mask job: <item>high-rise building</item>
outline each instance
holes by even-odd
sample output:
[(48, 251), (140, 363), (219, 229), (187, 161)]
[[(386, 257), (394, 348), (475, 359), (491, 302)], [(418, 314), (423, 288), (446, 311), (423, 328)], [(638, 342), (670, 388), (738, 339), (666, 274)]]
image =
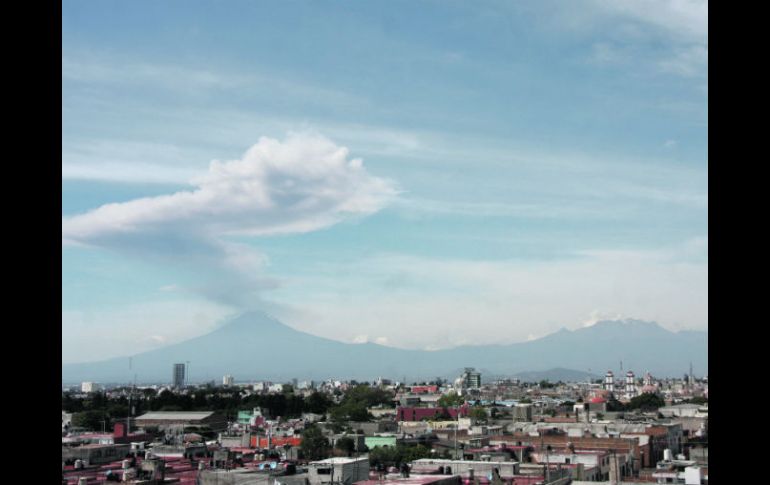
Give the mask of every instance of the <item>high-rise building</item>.
[(178, 363), (174, 364), (173, 371), (173, 388), (180, 388), (184, 387), (185, 383), (185, 363)]
[(229, 387), (233, 385), (234, 381), (234, 380), (233, 376), (229, 375), (225, 375), (223, 378), (223, 386), (225, 386)]
[(477, 389), (481, 387), (481, 374), (475, 371), (475, 368), (467, 367), (464, 372), (462, 376), (463, 382), (463, 387), (467, 389)]

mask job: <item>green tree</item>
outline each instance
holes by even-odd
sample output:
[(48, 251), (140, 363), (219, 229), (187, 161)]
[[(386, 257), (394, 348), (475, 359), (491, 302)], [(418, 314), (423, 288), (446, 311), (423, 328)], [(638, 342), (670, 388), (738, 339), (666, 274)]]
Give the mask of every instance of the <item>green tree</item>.
[(643, 411), (655, 411), (661, 407), (665, 406), (665, 400), (656, 394), (650, 393), (645, 393), (631, 399), (628, 405), (628, 409), (639, 409)]
[(85, 428), (86, 430), (101, 431), (103, 427), (107, 428), (110, 424), (108, 416), (103, 411), (95, 410), (88, 410), (82, 412), (74, 413), (72, 417), (72, 426)]
[(336, 443), (335, 446), (337, 449), (343, 452), (350, 457), (355, 449), (355, 443), (353, 439), (349, 437), (345, 436), (346, 437), (339, 438)]
[(330, 446), (328, 439), (323, 434), (318, 426), (312, 425), (303, 430), (300, 449), (304, 458), (311, 460), (318, 460), (326, 458), (329, 454)]
[(305, 399), (305, 409), (309, 412), (318, 414), (322, 414), (326, 412), (331, 406), (333, 404), (326, 394), (318, 392), (314, 392)]
[(474, 418), (478, 421), (486, 423), (488, 416), (487, 412), (485, 408), (481, 406), (474, 406), (470, 411), (470, 417)]
[(442, 395), (437, 402), (438, 406), (446, 408), (463, 405), (464, 401), (464, 398), (453, 391), (451, 391), (446, 394)]

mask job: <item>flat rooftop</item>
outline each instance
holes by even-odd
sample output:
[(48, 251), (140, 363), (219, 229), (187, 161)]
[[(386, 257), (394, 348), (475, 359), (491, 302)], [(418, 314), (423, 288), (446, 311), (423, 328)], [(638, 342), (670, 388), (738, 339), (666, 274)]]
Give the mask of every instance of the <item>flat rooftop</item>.
[(358, 457), (360, 458), (339, 457), (335, 457), (322, 460), (318, 461), (310, 462), (309, 465), (322, 464), (327, 464), (325, 465), (334, 464), (344, 464), (353, 463), (364, 460), (368, 460), (368, 456)]
[(399, 475), (390, 475), (381, 480), (368, 480), (356, 482), (356, 485), (425, 485), (436, 482), (446, 480), (453, 477), (457, 478), (457, 475), (411, 475), (407, 478), (402, 477)]
[(134, 419), (139, 420), (199, 420), (207, 418), (214, 414), (214, 412), (167, 412), (157, 411), (155, 412), (149, 412)]

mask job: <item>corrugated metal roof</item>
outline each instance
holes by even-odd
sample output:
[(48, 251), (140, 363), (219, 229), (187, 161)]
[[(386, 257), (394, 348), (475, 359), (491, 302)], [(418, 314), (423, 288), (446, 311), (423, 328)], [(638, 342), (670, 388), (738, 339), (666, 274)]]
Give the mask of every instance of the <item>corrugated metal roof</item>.
[(138, 420), (200, 420), (212, 416), (215, 412), (150, 412), (135, 418)]

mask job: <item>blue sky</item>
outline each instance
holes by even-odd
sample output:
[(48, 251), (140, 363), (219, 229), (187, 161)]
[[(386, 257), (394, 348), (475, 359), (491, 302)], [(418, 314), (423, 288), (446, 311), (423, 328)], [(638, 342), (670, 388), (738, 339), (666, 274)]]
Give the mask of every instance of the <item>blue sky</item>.
[(124, 2), (75, 0), (63, 3), (62, 33), (63, 362), (74, 362), (135, 353), (207, 332), (229, 316), (249, 308), (265, 309), (299, 330), (351, 342), (373, 341), (411, 349), (521, 341), (609, 317), (653, 319), (670, 330), (708, 328), (707, 3), (698, 1), (464, 2)]

